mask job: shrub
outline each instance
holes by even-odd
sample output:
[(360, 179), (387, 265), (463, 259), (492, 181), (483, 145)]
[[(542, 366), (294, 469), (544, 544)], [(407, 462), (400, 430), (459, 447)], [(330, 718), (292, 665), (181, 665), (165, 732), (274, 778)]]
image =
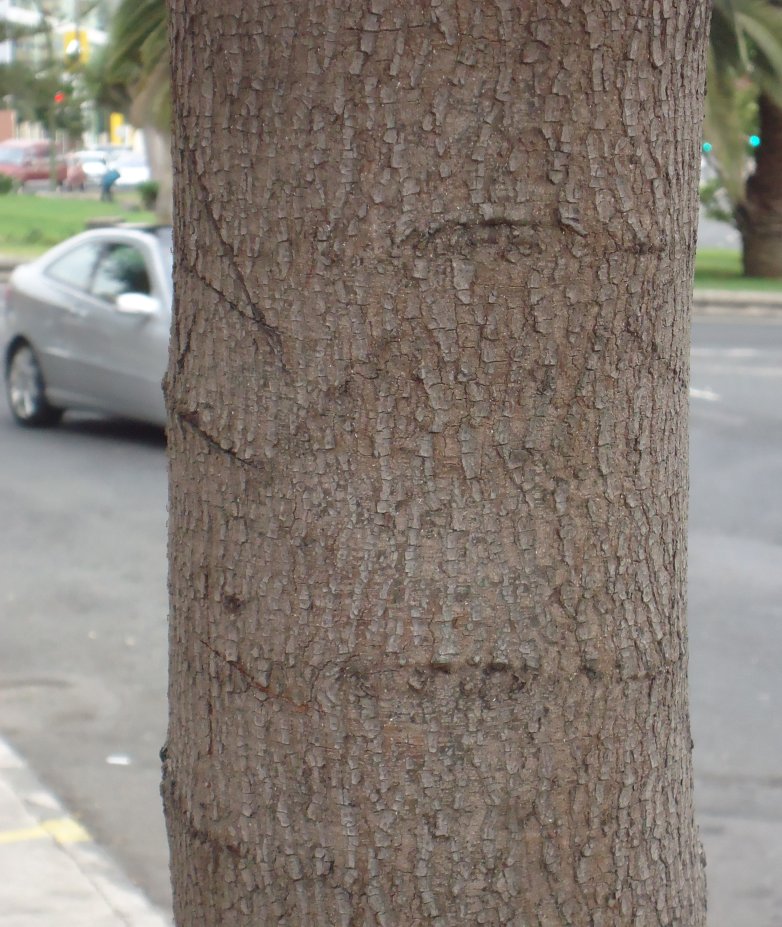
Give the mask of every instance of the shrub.
[(149, 180), (138, 184), (137, 189), (140, 196), (143, 208), (149, 210), (154, 210), (156, 205), (159, 189), (159, 185), (157, 181)]
[(736, 217), (731, 205), (730, 200), (721, 180), (718, 176), (701, 183), (699, 189), (700, 201), (708, 217), (717, 221), (723, 222), (736, 226)]
[(0, 195), (4, 195), (9, 193), (13, 190), (15, 185), (12, 177), (3, 173), (0, 173)]

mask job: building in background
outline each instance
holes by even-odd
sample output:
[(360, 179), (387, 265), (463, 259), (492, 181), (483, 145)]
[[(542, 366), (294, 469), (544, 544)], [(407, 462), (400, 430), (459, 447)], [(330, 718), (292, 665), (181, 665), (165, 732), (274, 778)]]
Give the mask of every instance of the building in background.
[(66, 51), (83, 62), (88, 59), (91, 47), (100, 47), (107, 42), (110, 17), (116, 3), (109, 0), (93, 5), (76, 0), (0, 0), (0, 23), (34, 30), (44, 23), (48, 25), (47, 29), (16, 37), (6, 37), (0, 44), (0, 64), (9, 64), (15, 60), (38, 61), (47, 54), (48, 30), (65, 57)]
[[(22, 27), (33, 28), (41, 22), (41, 14), (36, 4), (22, 0), (0, 0), (0, 23), (3, 27)], [(0, 45), (0, 65), (9, 64), (18, 58), (20, 53), (24, 54), (24, 44), (27, 40), (19, 40), (6, 36), (6, 28), (4, 28)]]
[[(120, 0), (101, 0), (97, 3), (80, 0), (0, 0), (0, 67), (18, 62), (39, 68), (53, 59), (62, 59), (63, 79), (67, 84), (76, 64), (85, 65), (96, 50), (107, 44), (111, 17)], [(85, 142), (95, 144), (101, 135), (105, 135), (105, 140), (128, 145), (130, 130), (119, 115), (115, 114), (103, 124), (90, 104), (84, 106)], [(0, 99), (0, 140), (19, 134), (37, 133), (35, 127), (17, 125), (13, 99)]]

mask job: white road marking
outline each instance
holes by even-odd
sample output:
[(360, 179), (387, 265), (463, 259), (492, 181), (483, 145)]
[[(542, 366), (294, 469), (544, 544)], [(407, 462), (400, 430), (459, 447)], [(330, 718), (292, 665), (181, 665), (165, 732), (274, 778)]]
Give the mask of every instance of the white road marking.
[(691, 356), (699, 358), (707, 358), (712, 357), (742, 359), (747, 359), (759, 356), (761, 352), (758, 349), (729, 347), (725, 348), (715, 347), (693, 347), (691, 350)]
[(702, 389), (693, 387), (691, 387), (689, 391), (690, 398), (701, 399), (706, 401), (715, 402), (720, 400), (720, 395), (709, 388)]

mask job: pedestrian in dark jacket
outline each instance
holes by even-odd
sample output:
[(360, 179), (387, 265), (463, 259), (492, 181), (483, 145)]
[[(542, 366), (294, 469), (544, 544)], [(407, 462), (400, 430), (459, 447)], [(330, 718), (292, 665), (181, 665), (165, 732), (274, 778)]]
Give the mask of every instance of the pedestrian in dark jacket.
[(101, 180), (101, 193), (100, 197), (101, 201), (113, 201), (113, 193), (112, 188), (113, 186), (119, 178), (120, 174), (116, 169), (110, 167), (104, 174)]

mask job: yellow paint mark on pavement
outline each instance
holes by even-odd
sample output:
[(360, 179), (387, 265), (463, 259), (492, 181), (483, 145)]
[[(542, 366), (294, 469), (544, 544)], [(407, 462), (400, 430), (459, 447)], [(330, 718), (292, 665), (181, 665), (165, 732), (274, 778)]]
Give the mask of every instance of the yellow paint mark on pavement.
[(87, 841), (91, 839), (87, 831), (73, 819), (67, 817), (43, 821), (38, 825), (28, 828), (9, 831), (0, 831), (0, 844), (12, 844), (40, 839), (51, 838), (61, 845)]

